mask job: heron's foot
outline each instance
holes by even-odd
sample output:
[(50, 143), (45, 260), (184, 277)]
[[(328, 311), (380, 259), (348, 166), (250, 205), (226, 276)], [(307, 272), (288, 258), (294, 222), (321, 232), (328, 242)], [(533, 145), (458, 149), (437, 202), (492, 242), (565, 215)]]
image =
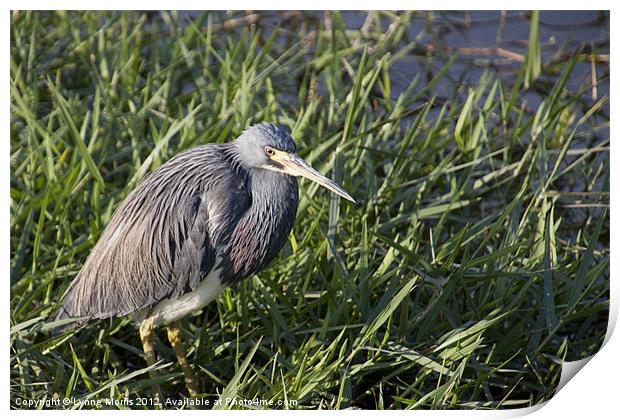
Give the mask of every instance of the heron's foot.
[[(154, 340), (152, 319), (148, 318), (140, 324), (140, 336), (146, 361), (149, 366), (153, 366), (156, 362), (155, 352), (153, 342)], [(162, 399), (160, 390), (158, 385), (154, 382), (153, 387), (153, 394), (156, 401), (156, 405), (158, 408), (162, 408)], [(149, 373), (151, 380), (155, 380), (155, 372), (151, 371)]]
[(167, 332), (169, 341), (177, 357), (178, 362), (183, 372), (186, 385), (186, 387), (191, 397), (195, 397), (199, 392), (199, 387), (197, 381), (191, 371), (186, 357), (184, 347), (182, 341), (182, 333), (180, 321), (175, 321), (167, 325)]

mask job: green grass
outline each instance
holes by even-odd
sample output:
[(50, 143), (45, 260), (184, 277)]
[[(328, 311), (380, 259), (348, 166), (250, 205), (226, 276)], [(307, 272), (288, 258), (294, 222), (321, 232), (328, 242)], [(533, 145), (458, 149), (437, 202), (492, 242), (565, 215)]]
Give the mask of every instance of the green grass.
[[(590, 97), (591, 83), (575, 76), (576, 68), (590, 64), (585, 53), (563, 60), (542, 60), (538, 42), (528, 48), (525, 61), (512, 77), (441, 53), (412, 57), (419, 39), (446, 19), (440, 14), (372, 12), (363, 31), (347, 29), (340, 13), (332, 12), (327, 20), (300, 14), (278, 25), (223, 27), (221, 14), (201, 14), (183, 27), (175, 14), (130, 13), (20, 12), (11, 16), (11, 407), (20, 408), (19, 400), (34, 399), (41, 408), (52, 397), (76, 397), (77, 403), (95, 398), (150, 397), (152, 382), (146, 372), (157, 369), (157, 382), (166, 396), (186, 395), (182, 375), (162, 330), (155, 348), (161, 360), (155, 368), (146, 368), (136, 328), (128, 318), (114, 319), (51, 338), (48, 320), (118, 204), (145, 175), (183, 149), (209, 142), (228, 142), (251, 124), (269, 120), (290, 128), (303, 158), (344, 185), (359, 203), (333, 202), (323, 189), (301, 180), (298, 217), (288, 245), (268, 269), (228, 290), (202, 312), (183, 321), (184, 338), (193, 369), (201, 377), (206, 398), (260, 399), (285, 404), (274, 408), (371, 409), (519, 408), (550, 399), (560, 376), (560, 362), (596, 353), (605, 335), (609, 300), (609, 96)], [(398, 78), (402, 65), (414, 60), (424, 71)], [(476, 68), (481, 76), (473, 83), (457, 82), (460, 67), (462, 75)], [(609, 66), (599, 62), (597, 84), (608, 85)], [(404, 31), (413, 21), (429, 20), (417, 36)], [(529, 32), (538, 38), (537, 13)]]

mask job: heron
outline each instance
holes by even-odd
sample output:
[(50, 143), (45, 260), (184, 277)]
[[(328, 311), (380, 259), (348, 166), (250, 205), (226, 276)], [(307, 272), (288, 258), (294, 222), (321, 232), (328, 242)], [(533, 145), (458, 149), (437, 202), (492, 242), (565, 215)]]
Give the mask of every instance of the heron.
[(314, 169), (298, 155), (295, 142), (284, 128), (268, 123), (261, 123), (245, 130), (239, 137), (228, 143), (201, 145), (179, 153), (150, 174), (131, 191), (116, 210), (80, 270), (67, 289), (55, 317), (57, 321), (66, 320), (67, 324), (57, 329), (57, 333), (80, 326), (87, 322), (132, 315), (137, 322), (145, 358), (149, 366), (155, 365), (154, 329), (166, 325), (168, 338), (184, 376), (185, 384), (190, 397), (199, 394), (199, 386), (189, 366), (181, 339), (181, 320), (193, 312), (202, 309), (226, 288), (264, 269), (278, 255), (294, 225), (298, 204), (298, 177), (306, 177), (351, 202), (356, 202), (343, 188)]

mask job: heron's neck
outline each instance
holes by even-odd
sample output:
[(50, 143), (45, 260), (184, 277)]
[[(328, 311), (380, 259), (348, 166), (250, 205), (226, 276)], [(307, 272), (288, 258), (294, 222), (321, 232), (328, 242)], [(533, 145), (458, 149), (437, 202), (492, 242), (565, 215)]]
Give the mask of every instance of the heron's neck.
[[(249, 175), (249, 183), (251, 184), (252, 200), (251, 212), (261, 214), (268, 213), (272, 215), (287, 215), (290, 210), (296, 211), (298, 202), (298, 184), (296, 178), (285, 174), (270, 170), (264, 169), (252, 169), (248, 171)], [(266, 220), (276, 220), (278, 218)]]
[(263, 235), (259, 237), (270, 251), (268, 255), (273, 259), (286, 240), (293, 226), (298, 204), (298, 185), (297, 178), (269, 170), (260, 169), (250, 171), (250, 179), (252, 195), (252, 204), (247, 215), (248, 220), (261, 228)]
[(248, 174), (248, 181), (252, 197), (251, 205), (239, 221), (232, 235), (229, 250), (231, 269), (228, 281), (235, 281), (260, 271), (275, 258), (286, 241), (294, 223), (298, 202), (298, 187), (296, 178), (283, 174), (263, 169), (249, 169)]

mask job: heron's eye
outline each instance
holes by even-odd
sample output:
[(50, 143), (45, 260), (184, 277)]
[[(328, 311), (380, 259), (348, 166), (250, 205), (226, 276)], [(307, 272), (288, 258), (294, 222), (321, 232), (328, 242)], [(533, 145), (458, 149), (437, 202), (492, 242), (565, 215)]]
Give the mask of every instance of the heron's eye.
[(275, 150), (270, 147), (265, 147), (265, 153), (269, 156), (271, 157), (275, 155)]

